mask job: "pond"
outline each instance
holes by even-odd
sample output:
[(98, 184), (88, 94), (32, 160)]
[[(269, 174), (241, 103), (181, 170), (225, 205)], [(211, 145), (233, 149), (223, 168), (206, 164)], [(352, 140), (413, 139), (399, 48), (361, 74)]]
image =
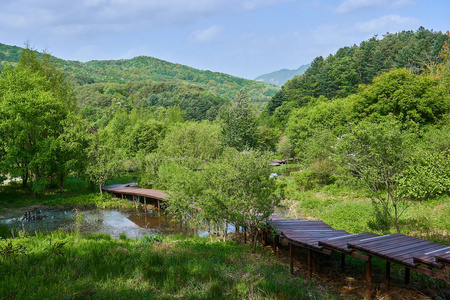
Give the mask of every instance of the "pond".
[(26, 213), (19, 216), (0, 219), (0, 225), (4, 225), (17, 231), (23, 230), (32, 235), (36, 232), (46, 232), (55, 230), (70, 231), (76, 231), (77, 226), (76, 222), (77, 216), (80, 221), (79, 228), (80, 233), (84, 235), (93, 234), (109, 234), (112, 238), (117, 238), (121, 235), (125, 235), (129, 238), (139, 238), (147, 235), (164, 234), (203, 235), (207, 233), (190, 228), (186, 222), (175, 222), (162, 210), (160, 216), (157, 211), (148, 210), (147, 213), (136, 211), (104, 210), (90, 209), (76, 211), (69, 209), (44, 208), (42, 209), (34, 209)]

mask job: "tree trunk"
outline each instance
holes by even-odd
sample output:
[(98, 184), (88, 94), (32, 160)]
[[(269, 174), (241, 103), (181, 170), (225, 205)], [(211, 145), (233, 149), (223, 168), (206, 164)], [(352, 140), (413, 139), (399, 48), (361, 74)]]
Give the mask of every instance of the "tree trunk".
[(100, 195), (102, 196), (102, 184), (99, 184)]
[(22, 179), (22, 187), (25, 188), (26, 188), (28, 180), (28, 176), (29, 176), (28, 172), (28, 168), (25, 168), (25, 169)]
[(60, 193), (63, 194), (64, 192), (64, 173), (61, 172), (60, 175)]
[(253, 246), (252, 250), (254, 254), (256, 251), (256, 247), (258, 232), (259, 231), (255, 228), (253, 236)]

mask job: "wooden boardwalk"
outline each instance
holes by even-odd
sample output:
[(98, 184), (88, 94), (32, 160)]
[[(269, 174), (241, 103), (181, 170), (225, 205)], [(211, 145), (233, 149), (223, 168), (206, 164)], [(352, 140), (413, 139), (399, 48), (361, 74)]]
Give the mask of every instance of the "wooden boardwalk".
[(366, 261), (366, 286), (365, 297), (370, 300), (372, 291), (371, 287), (372, 279), (372, 256), (386, 261), (386, 292), (388, 292), (391, 278), (390, 271), (390, 262), (405, 267), (405, 283), (409, 284), (410, 270), (414, 270), (446, 281), (450, 284), (450, 246), (436, 243), (400, 234), (394, 234), (382, 236), (371, 233), (351, 234), (343, 230), (336, 230), (322, 221), (311, 221), (304, 219), (281, 219), (272, 217), (269, 228), (275, 232), (273, 244), (275, 254), (281, 238), (289, 246), (290, 254), (290, 268), (293, 275), (294, 246), (304, 248), (308, 251), (307, 274), (308, 282), (315, 271), (315, 252), (331, 255), (332, 251), (341, 253), (341, 263), (343, 268), (346, 255), (352, 256)]
[[(272, 216), (263, 236), (263, 244), (267, 239), (268, 230), (275, 232), (273, 243), (274, 250), (276, 254), (280, 239), (289, 246), (291, 274), (293, 273), (294, 247), (300, 247), (307, 250), (308, 268), (307, 276), (308, 282), (315, 271), (316, 252), (329, 255), (333, 252), (341, 253), (341, 266), (345, 266), (345, 256), (352, 256), (366, 261), (366, 286), (365, 297), (370, 300), (372, 291), (371, 287), (372, 279), (372, 256), (386, 261), (386, 292), (388, 292), (391, 278), (390, 271), (390, 264), (395, 263), (405, 268), (405, 283), (409, 284), (410, 270), (414, 270), (446, 281), (450, 284), (450, 246), (436, 243), (400, 234), (394, 234), (382, 236), (370, 233), (351, 234), (343, 230), (337, 230), (322, 221), (313, 221), (305, 219), (281, 219), (276, 216)], [(161, 214), (161, 206), (160, 201), (167, 201), (167, 195), (164, 191), (151, 189), (136, 188), (137, 183), (129, 183), (102, 187), (104, 191), (121, 196), (131, 196), (134, 204), (138, 196), (138, 201), (143, 197), (145, 210), (147, 210), (147, 198), (157, 202), (159, 214)]]
[(136, 201), (136, 197), (143, 197), (145, 211), (147, 211), (147, 198), (152, 199), (157, 201), (157, 205), (159, 214), (161, 213), (161, 201), (167, 200), (167, 196), (165, 192), (161, 190), (151, 189), (137, 188), (138, 183), (130, 183), (126, 184), (119, 184), (106, 186), (102, 188), (102, 190), (113, 194), (120, 195), (122, 199), (126, 196), (131, 196), (134, 205)]

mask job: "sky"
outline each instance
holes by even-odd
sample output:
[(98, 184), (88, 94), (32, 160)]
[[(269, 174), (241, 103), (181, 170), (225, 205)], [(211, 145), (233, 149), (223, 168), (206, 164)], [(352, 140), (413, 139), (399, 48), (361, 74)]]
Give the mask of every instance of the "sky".
[(448, 14), (450, 10), (450, 0), (303, 0), (63, 0), (0, 0), (0, 43), (23, 47), (27, 40), (32, 48), (40, 51), (44, 50), (57, 57), (68, 60), (88, 61), (93, 60), (126, 59), (142, 55), (156, 57), (170, 62), (183, 64), (199, 69), (225, 73), (249, 79), (284, 68), (295, 69), (312, 61), (315, 57), (332, 55), (341, 47), (357, 44), (376, 35), (380, 38), (388, 32), (392, 33), (404, 30), (416, 30), (421, 26), (431, 30), (445, 32), (450, 30)]

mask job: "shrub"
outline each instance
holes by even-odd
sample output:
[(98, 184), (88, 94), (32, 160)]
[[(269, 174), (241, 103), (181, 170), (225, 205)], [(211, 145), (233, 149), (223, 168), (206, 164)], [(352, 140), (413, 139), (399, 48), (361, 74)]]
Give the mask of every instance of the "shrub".
[(321, 186), (332, 184), (337, 180), (335, 174), (336, 167), (333, 161), (328, 159), (324, 160), (319, 160), (314, 163), (306, 169), (302, 171), (294, 173), (294, 177), (295, 181), (300, 187), (304, 191), (312, 189), (316, 187)]

